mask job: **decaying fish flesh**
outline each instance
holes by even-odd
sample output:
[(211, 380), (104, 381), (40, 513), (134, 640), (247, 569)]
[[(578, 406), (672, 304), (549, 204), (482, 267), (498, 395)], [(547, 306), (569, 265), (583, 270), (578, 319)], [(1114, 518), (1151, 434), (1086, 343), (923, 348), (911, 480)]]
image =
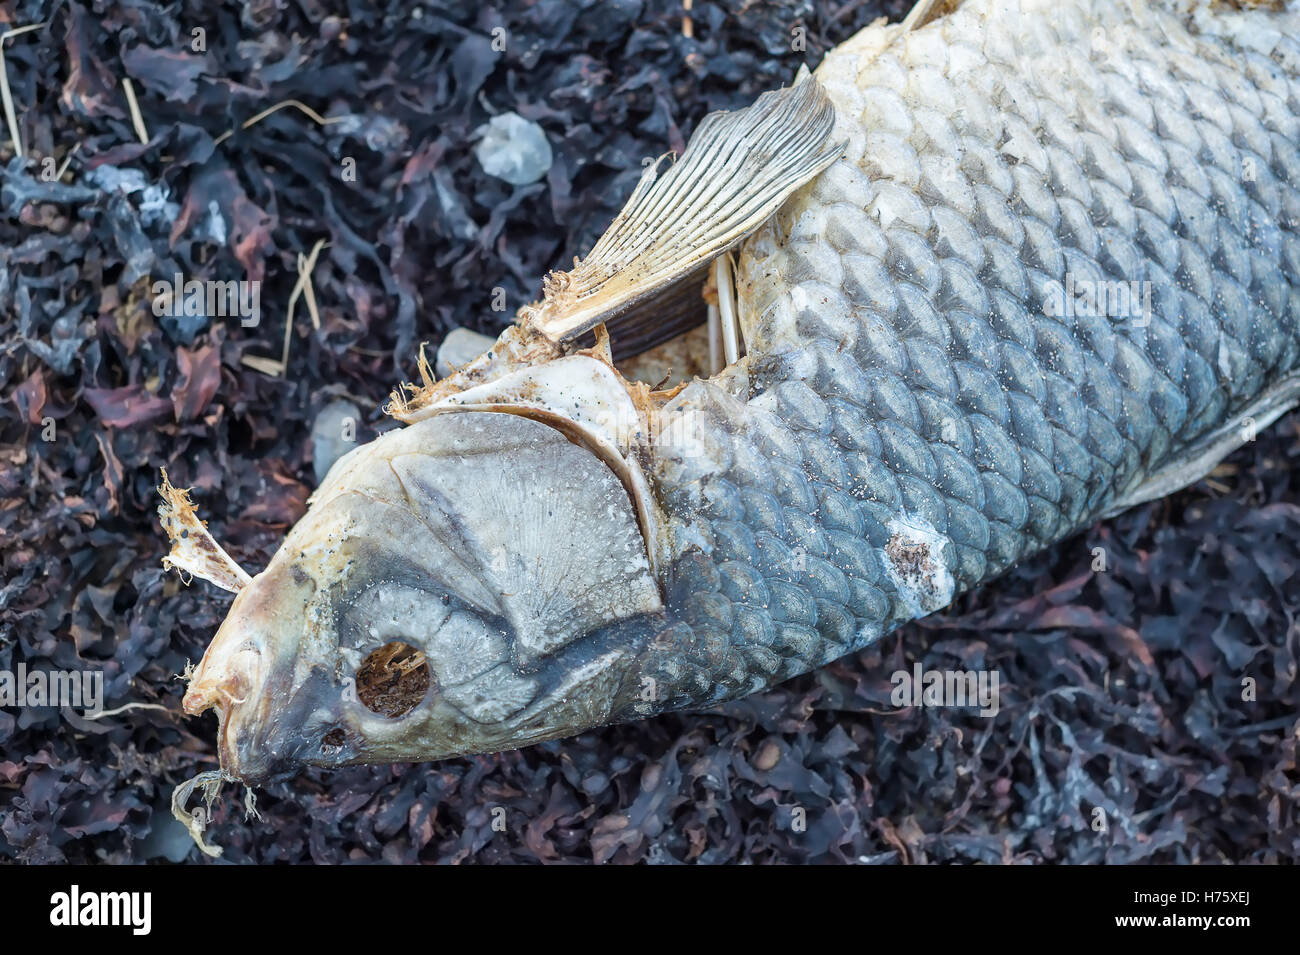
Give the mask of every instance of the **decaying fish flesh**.
[[(816, 72), (738, 112), (707, 117), (676, 164), (649, 167), (626, 207), (587, 258), (545, 280), (544, 295), (483, 355), (436, 382), (421, 356), (422, 383), (396, 394), (388, 410), (406, 424), (338, 460), (268, 567), (248, 580), (198, 523), (182, 492), (164, 486), (174, 565), (239, 592), (184, 696), (190, 714), (217, 707), (221, 772), (252, 784), (303, 766), (428, 759), (509, 749), (607, 724), (743, 696), (856, 650), (1094, 521), (1188, 484), (1300, 399), (1300, 6), (1181, 0), (970, 0), (921, 8), (903, 24), (874, 24), (829, 54)], [(608, 348), (685, 288), (697, 301), (708, 278), (724, 368), (664, 392), (624, 378)]]

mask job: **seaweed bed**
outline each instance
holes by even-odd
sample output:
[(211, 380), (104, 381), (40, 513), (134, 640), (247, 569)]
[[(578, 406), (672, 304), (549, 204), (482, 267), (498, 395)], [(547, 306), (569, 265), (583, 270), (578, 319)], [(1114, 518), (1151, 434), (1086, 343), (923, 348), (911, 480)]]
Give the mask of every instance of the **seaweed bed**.
[[(706, 111), (743, 106), (882, 13), (880, 4), (855, 0), (695, 0), (692, 37), (684, 36), (682, 5), (654, 0), (541, 0), (504, 4), (248, 1), (19, 3), (0, 9), (0, 30), (49, 21), (5, 43), (4, 57), (27, 156), (0, 150), (0, 561), (0, 668), (103, 669), (106, 707), (151, 703), (94, 721), (45, 707), (0, 711), (0, 857), (30, 862), (201, 860), (167, 806), (173, 785), (215, 765), (215, 717), (185, 718), (177, 673), (201, 655), (231, 599), (205, 583), (187, 587), (159, 566), (166, 546), (155, 518), (160, 467), (186, 486), (217, 536), (245, 568), (263, 566), (313, 487), (311, 425), (319, 408), (344, 395), (366, 411), (365, 438), (385, 422), (379, 408), (392, 384), (414, 376), (416, 348), (458, 324), (493, 333), (538, 290), (544, 271), (586, 250), (632, 188), (643, 158), (679, 148)], [(232, 861), (722, 862), (1291, 861), (1300, 849), (1296, 727), (1300, 597), (1300, 420), (1291, 415), (1231, 458), (1211, 480), (1089, 530), (865, 652), (717, 712), (666, 717), (496, 756), (303, 774), (258, 794), (262, 820), (245, 819), (236, 791), (221, 796), (209, 835)], [(932, 668), (997, 668), (1003, 681), (1001, 712), (891, 707), (889, 673), (919, 661)], [(494, 112), (508, 109), (542, 124), (555, 154), (546, 179), (517, 189), (482, 172), (471, 135)], [(262, 280), (263, 322), (252, 328), (226, 318), (154, 316), (149, 285), (173, 276)], [(326, 239), (312, 276), (320, 329), (297, 302), (287, 376), (265, 374), (240, 359), (279, 356), (298, 262)], [(329, 123), (289, 107), (222, 138), (268, 106), (299, 99)], [(131, 79), (148, 143), (140, 142), (123, 87)], [(492, 289), (505, 288), (509, 311), (491, 310)], [(1093, 572), (1095, 547), (1105, 548), (1106, 571)]]

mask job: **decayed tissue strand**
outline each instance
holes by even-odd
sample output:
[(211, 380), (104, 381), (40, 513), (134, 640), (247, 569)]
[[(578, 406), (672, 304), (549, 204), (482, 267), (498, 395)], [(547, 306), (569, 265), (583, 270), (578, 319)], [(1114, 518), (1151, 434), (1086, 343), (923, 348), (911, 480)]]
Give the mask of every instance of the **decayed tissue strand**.
[(219, 545), (208, 531), (205, 523), (199, 519), (186, 489), (172, 487), (164, 468), (162, 472), (163, 484), (158, 489), (165, 502), (158, 507), (158, 516), (171, 544), (170, 553), (163, 558), (164, 567), (208, 581), (230, 592), (237, 593), (252, 579)]

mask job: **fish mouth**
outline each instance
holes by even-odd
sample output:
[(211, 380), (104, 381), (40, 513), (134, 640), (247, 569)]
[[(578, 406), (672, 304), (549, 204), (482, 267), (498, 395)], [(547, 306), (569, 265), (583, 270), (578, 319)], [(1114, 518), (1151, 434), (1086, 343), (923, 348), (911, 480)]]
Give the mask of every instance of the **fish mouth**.
[(304, 600), (287, 602), (287, 607), (304, 611), (313, 587), (304, 587), (302, 575), (285, 575), (273, 566), (257, 576), (237, 596), (227, 617), (191, 677), (181, 705), (193, 717), (215, 708), (218, 719), (217, 745), (222, 774), (249, 784), (260, 783), (291, 761), (293, 754), (270, 738), (278, 725), (275, 709), (290, 691), (293, 669), (289, 653), (300, 639), (304, 613), (285, 612), (285, 593), (299, 592)]
[[(223, 772), (241, 779), (260, 774), (260, 767), (249, 766), (247, 759), (241, 757), (241, 747), (235, 741), (247, 737), (247, 727), (256, 725), (260, 699), (253, 692), (262, 668), (261, 650), (255, 645), (247, 641), (229, 660), (215, 660), (208, 666), (211, 654), (207, 654), (183, 700), (183, 707), (188, 714), (195, 716), (216, 708), (218, 720), (217, 746)], [(246, 744), (242, 749), (246, 753), (250, 749)]]

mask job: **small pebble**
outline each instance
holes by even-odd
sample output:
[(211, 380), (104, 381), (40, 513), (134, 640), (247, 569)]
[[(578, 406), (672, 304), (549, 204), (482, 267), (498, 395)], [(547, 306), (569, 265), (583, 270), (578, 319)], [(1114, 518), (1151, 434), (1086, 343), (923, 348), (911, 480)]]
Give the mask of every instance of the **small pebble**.
[(339, 398), (318, 411), (311, 432), (313, 443), (313, 466), (318, 485), (323, 481), (329, 470), (338, 459), (357, 446), (357, 436), (361, 421), (360, 411), (352, 402)]
[(496, 339), (462, 327), (457, 327), (448, 332), (436, 353), (435, 371), (439, 379), (447, 377), (455, 370), (463, 367), (492, 347)]
[(173, 863), (184, 862), (196, 846), (189, 832), (171, 813), (169, 803), (160, 802), (154, 806), (147, 835), (136, 842), (136, 851), (141, 859), (148, 860), (164, 858)]
[(752, 762), (753, 767), (760, 772), (767, 772), (773, 769), (781, 759), (781, 748), (774, 740), (766, 740), (759, 750)]
[(516, 186), (526, 185), (542, 178), (552, 165), (552, 151), (542, 127), (512, 112), (508, 112), (495, 116), (474, 134), (481, 137), (475, 149), (475, 155), (485, 172)]

